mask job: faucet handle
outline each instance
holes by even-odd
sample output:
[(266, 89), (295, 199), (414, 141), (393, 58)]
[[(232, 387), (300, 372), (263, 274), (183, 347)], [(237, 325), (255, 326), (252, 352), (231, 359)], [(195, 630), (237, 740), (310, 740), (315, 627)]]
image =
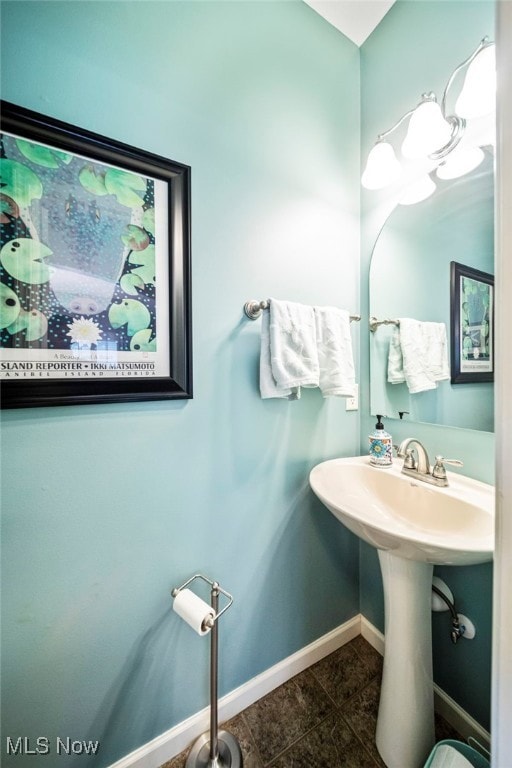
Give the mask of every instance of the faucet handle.
[(446, 459), (442, 456), (439, 455), (435, 457), (435, 463), (432, 469), (432, 476), (441, 479), (446, 479), (446, 473), (445, 464), (462, 467), (464, 462), (456, 459)]
[(410, 469), (416, 469), (417, 465), (412, 448), (407, 448), (403, 449), (405, 441), (398, 445), (393, 445), (393, 447), (396, 451), (397, 458), (403, 458), (404, 462), (403, 467)]
[(404, 462), (403, 467), (408, 469), (412, 469), (417, 470), (417, 464), (416, 460), (414, 456), (413, 449), (406, 449), (405, 454), (403, 453), (399, 454), (399, 456), (404, 457)]

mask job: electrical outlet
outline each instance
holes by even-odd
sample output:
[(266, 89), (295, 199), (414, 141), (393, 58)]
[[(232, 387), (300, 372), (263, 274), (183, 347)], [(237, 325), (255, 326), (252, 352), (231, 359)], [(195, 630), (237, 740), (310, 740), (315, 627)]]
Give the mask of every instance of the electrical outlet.
[(359, 406), (358, 399), (359, 392), (357, 384), (355, 392), (353, 397), (346, 398), (346, 411), (353, 411), (358, 410)]

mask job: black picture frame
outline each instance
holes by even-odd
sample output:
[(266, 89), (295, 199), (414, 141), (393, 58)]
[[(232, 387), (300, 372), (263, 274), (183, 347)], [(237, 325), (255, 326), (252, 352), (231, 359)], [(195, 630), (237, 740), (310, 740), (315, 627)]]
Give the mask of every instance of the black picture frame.
[[(0, 245), (0, 271), (3, 307), (7, 314), (1, 326), (0, 365), (1, 405), (5, 408), (107, 403), (192, 398), (191, 253), (191, 167), (3, 101), (1, 101), (2, 220), (4, 233)], [(34, 205), (45, 211), (45, 226), (57, 247), (47, 248), (41, 232), (34, 238), (30, 212)], [(95, 247), (96, 263), (113, 274), (98, 279), (91, 265)], [(78, 246), (63, 246), (71, 237), (82, 238), (83, 253), (77, 256)], [(44, 247), (48, 262), (37, 258), (34, 249)], [(106, 243), (112, 242), (113, 257), (107, 266)], [(62, 251), (61, 264), (55, 267), (56, 251)], [(124, 229), (120, 257), (119, 234), (121, 225)], [(13, 261), (21, 252), (28, 261)], [(69, 353), (57, 344), (72, 345)], [(34, 339), (46, 324), (46, 334)], [(79, 294), (67, 302), (80, 285)]]
[(494, 276), (452, 260), (450, 280), (451, 364), (451, 383), (456, 384), (494, 381)]

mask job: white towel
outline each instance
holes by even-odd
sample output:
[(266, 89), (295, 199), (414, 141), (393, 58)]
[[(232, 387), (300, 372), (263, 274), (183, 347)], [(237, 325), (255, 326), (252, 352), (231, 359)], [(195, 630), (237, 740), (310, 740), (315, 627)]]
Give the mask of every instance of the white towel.
[(262, 316), (260, 354), (260, 391), (262, 399), (273, 398), (298, 399), (298, 390), (292, 390), (292, 388), (279, 388), (272, 373), (271, 361), (270, 338), (270, 315), (269, 310), (264, 310)]
[(319, 385), (319, 372), (315, 325), (313, 308), (302, 304), (271, 299), (270, 304), (269, 317), (263, 313), (264, 320), (268, 321), (268, 339), (266, 321), (262, 328), (260, 359), (260, 389), (262, 398), (281, 397), (296, 399), (300, 398), (300, 387), (314, 387)]
[[(446, 327), (444, 323), (423, 322), (408, 318), (399, 318), (399, 328), (393, 334), (390, 344), (388, 360), (388, 380), (392, 383), (400, 383), (405, 381), (411, 394), (436, 389), (438, 381), (450, 379), (450, 372), (448, 360)], [(403, 360), (400, 367), (400, 355)]]
[(348, 311), (332, 307), (314, 307), (319, 368), (319, 385), (324, 397), (331, 396), (354, 397), (356, 389), (355, 374), (350, 326), (350, 316)]
[(396, 327), (393, 332), (390, 341), (388, 353), (388, 382), (394, 384), (405, 382), (405, 377), (403, 365), (403, 358), (400, 337), (400, 331), (399, 327)]
[(316, 343), (316, 332), (313, 308), (299, 303), (270, 299), (270, 344), (272, 373), (279, 388), (299, 387), (301, 386), (312, 387), (318, 386), (319, 378), (318, 357)]

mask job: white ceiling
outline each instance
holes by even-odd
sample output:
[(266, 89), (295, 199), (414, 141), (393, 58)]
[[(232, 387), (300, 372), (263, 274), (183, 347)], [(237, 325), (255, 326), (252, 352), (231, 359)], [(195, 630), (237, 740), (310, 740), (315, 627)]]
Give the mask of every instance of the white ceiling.
[(304, 0), (309, 6), (359, 46), (362, 44), (380, 22), (395, 0)]

